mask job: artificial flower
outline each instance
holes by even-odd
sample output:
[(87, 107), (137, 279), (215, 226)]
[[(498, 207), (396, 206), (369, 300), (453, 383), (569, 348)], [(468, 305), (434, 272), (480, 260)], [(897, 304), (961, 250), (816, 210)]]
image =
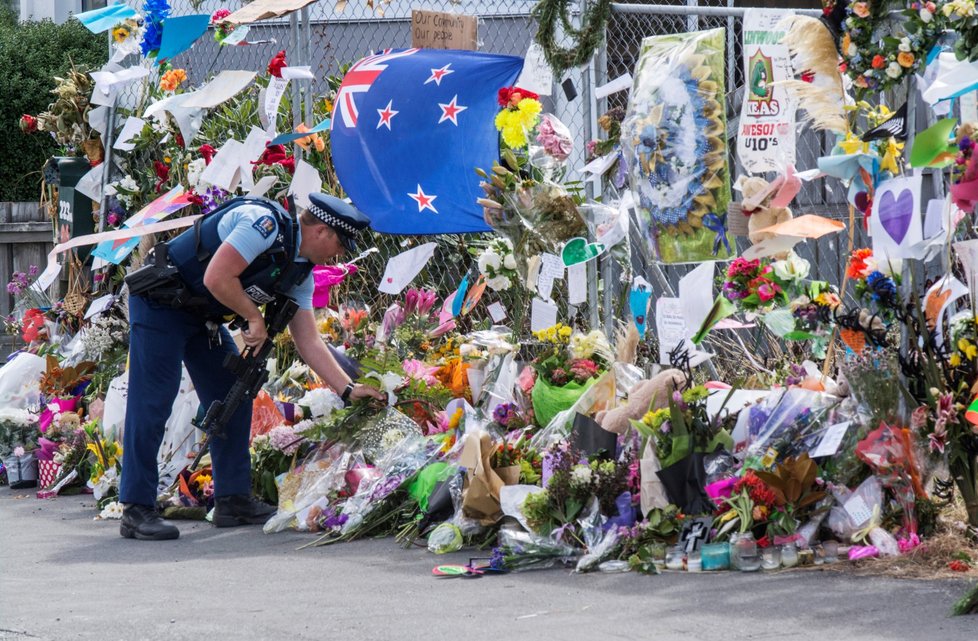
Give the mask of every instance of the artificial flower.
[(279, 78), (283, 77), (282, 76), (281, 70), (287, 66), (285, 50), (281, 50), (273, 56), (268, 65), (267, 70), (270, 75)]
[(187, 80), (187, 75), (185, 69), (172, 69), (165, 72), (162, 76), (160, 80), (159, 86), (161, 90), (170, 92), (175, 91), (178, 86)]
[(899, 63), (895, 62), (891, 62), (887, 67), (885, 72), (890, 78), (895, 79), (899, 78), (903, 73), (903, 69)]
[(912, 53), (906, 52), (901, 51), (897, 57), (897, 62), (903, 67), (908, 68), (912, 67), (915, 61), (915, 57)]

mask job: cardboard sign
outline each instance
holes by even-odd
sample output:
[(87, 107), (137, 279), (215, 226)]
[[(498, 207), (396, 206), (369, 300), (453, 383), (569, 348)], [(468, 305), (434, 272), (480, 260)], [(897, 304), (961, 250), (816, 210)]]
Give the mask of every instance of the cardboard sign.
[(412, 10), (412, 47), (417, 48), (468, 50), (478, 50), (477, 32), (478, 28), (478, 18), (474, 16), (440, 12)]

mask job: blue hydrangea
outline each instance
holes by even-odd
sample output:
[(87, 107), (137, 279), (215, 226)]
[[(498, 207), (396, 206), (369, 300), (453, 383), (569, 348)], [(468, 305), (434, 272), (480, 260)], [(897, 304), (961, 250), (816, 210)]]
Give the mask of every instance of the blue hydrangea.
[(145, 14), (145, 30), (143, 39), (141, 43), (141, 49), (144, 56), (148, 56), (160, 49), (163, 29), (163, 21), (169, 16), (170, 10), (170, 6), (168, 0), (145, 0), (143, 7)]

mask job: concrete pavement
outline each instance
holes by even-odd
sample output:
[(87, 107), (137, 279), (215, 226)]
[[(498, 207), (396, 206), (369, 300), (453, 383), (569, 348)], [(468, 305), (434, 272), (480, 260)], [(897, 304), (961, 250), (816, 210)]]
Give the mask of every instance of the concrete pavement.
[(265, 535), (256, 527), (217, 530), (205, 523), (180, 521), (181, 539), (167, 542), (140, 542), (120, 538), (117, 521), (96, 523), (92, 497), (63, 497), (50, 501), (35, 500), (31, 494), (0, 488), (0, 640), (228, 640), (412, 639), (466, 641), (497, 639), (641, 639), (670, 640), (809, 639), (949, 641), (978, 639), (978, 617), (947, 618), (949, 607), (968, 587), (965, 581), (918, 581), (856, 577), (833, 571), (801, 571), (761, 574), (573, 575), (563, 568), (472, 579), (435, 579), (429, 573), (436, 564), (466, 562), (468, 553), (437, 557), (422, 549), (402, 550), (388, 538), (296, 551), (310, 536), (293, 533)]

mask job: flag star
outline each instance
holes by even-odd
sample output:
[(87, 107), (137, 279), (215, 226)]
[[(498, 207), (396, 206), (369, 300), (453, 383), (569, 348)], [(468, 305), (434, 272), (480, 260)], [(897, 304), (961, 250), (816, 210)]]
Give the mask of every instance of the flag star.
[(451, 63), (449, 63), (439, 69), (431, 69), (431, 75), (423, 84), (428, 84), (434, 81), (436, 85), (440, 86), (440, 81), (447, 75), (455, 72), (450, 69)]
[(455, 95), (450, 103), (446, 104), (439, 103), (439, 106), (442, 110), (442, 114), (437, 124), (439, 124), (449, 119), (453, 124), (458, 125), (457, 119), (457, 115), (469, 107), (457, 105), (457, 95)]
[(391, 119), (400, 112), (392, 110), (392, 100), (390, 100), (384, 109), (376, 109), (380, 117), (377, 126), (377, 130), (382, 126), (386, 126), (391, 131)]
[(419, 183), (415, 194), (410, 193), (406, 194), (418, 204), (418, 213), (422, 213), (426, 208), (437, 214), (438, 212), (432, 203), (438, 197), (435, 195), (429, 195), (424, 193)]

